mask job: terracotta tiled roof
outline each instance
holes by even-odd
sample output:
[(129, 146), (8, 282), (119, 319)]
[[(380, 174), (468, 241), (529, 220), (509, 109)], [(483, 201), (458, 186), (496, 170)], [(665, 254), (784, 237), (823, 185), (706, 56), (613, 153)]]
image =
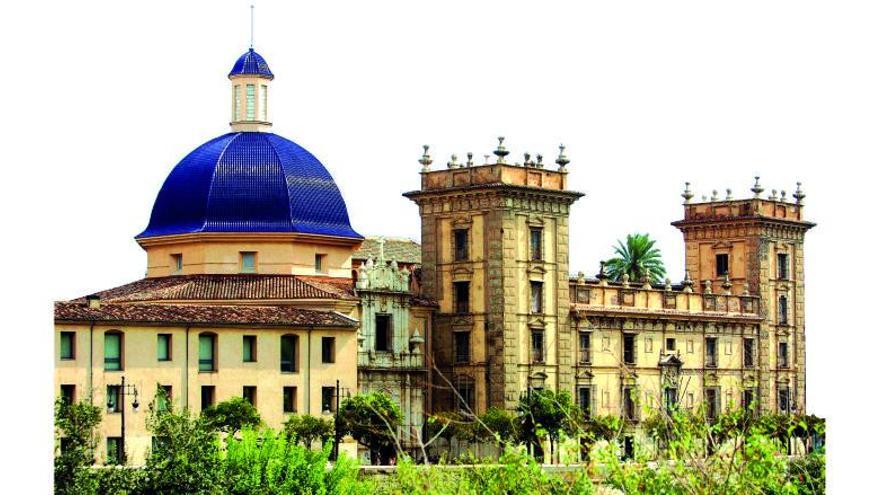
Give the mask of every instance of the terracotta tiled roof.
[[(104, 302), (127, 302), (207, 300), (285, 300), (318, 299), (355, 299), (351, 280), (346, 278), (314, 277), (305, 277), (290, 275), (270, 275), (248, 274), (216, 275), (202, 274), (146, 278), (118, 287), (96, 293)], [(81, 298), (76, 301), (85, 301)]]
[(140, 304), (115, 304), (102, 302), (99, 308), (91, 308), (85, 302), (55, 302), (55, 322), (88, 321), (191, 325), (252, 325), (298, 327), (318, 326), (323, 327), (356, 327), (358, 321), (336, 312), (294, 308), (286, 305), (272, 306), (228, 305)]
[[(421, 245), (411, 239), (399, 238), (385, 238), (384, 251), (386, 260), (396, 260), (397, 262), (406, 263), (421, 264)], [(353, 259), (358, 260), (365, 260), (369, 257), (377, 258), (379, 253), (378, 237), (366, 237), (359, 249), (353, 253)]]

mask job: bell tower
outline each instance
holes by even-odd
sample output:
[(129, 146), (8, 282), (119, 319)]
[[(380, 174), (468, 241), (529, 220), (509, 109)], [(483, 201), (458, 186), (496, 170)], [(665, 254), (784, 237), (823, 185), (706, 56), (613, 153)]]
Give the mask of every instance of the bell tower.
[(508, 163), (504, 139), (500, 137), (494, 161), (475, 165), (471, 152), (462, 164), (454, 154), (444, 170), (432, 170), (427, 145), (422, 156), (421, 189), (404, 194), (418, 205), (422, 221), (422, 291), (439, 302), (432, 337), (434, 360), (441, 373), (433, 373), (435, 410), (469, 408), (479, 414), (492, 405), (512, 410), (529, 387), (569, 390), (573, 387), (569, 322), (568, 268), (569, 264), (568, 220), (570, 206), (584, 194), (567, 190), (567, 159), (561, 145), (555, 171), (545, 168), (542, 156), (525, 154), (522, 163)]
[(804, 220), (803, 202), (805, 195), (799, 182), (791, 200), (787, 199), (785, 191), (772, 190), (768, 198), (762, 197), (764, 190), (756, 176), (751, 198), (734, 200), (729, 189), (725, 198), (719, 198), (717, 192), (699, 202), (692, 202), (693, 194), (688, 183), (683, 194), (685, 212), (684, 219), (672, 223), (684, 234), (687, 275), (695, 280), (704, 291), (744, 293), (753, 293), (760, 296), (762, 322), (758, 356), (760, 409), (765, 412), (805, 412), (805, 390), (804, 249), (805, 233), (816, 224)]

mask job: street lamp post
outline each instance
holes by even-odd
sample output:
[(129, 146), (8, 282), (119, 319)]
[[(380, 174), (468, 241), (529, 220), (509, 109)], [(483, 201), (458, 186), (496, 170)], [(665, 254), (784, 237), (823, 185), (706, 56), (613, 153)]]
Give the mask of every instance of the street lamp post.
[[(139, 408), (138, 393), (136, 386), (132, 384), (125, 384), (125, 376), (121, 376), (121, 385), (117, 385), (119, 388), (117, 400), (121, 403), (119, 405), (121, 412), (121, 434), (120, 447), (121, 451), (117, 453), (117, 457), (122, 465), (126, 465), (125, 432), (125, 396), (133, 396), (132, 407), (134, 412)], [(109, 411), (113, 408), (113, 402), (108, 396), (107, 405)]]

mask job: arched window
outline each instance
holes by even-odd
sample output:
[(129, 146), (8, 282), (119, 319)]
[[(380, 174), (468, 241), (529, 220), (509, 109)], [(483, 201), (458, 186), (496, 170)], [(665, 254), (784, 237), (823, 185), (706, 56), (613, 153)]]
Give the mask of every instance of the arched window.
[(283, 335), (281, 338), (281, 345), (280, 368), (281, 372), (297, 372), (297, 366), (298, 336), (294, 335)]
[(105, 371), (117, 371), (123, 369), (124, 341), (122, 332), (115, 330), (110, 330), (105, 333), (104, 340), (104, 367)]
[(216, 334), (208, 332), (199, 334), (199, 371), (206, 372), (216, 371), (217, 369), (216, 351), (217, 347), (217, 338)]
[(788, 323), (787, 319), (788, 315), (788, 309), (787, 296), (783, 295), (779, 296), (778, 303), (778, 323), (782, 325), (787, 325)]

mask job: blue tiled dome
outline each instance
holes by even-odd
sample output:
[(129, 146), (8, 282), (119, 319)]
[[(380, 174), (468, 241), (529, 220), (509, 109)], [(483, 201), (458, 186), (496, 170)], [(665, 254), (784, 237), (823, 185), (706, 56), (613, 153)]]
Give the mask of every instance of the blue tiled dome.
[(229, 77), (240, 75), (255, 75), (264, 76), (273, 79), (274, 77), (265, 59), (251, 48), (238, 58), (229, 74)]
[(136, 237), (141, 238), (178, 234), (205, 232), (288, 232), (362, 238), (350, 225), (346, 205), (338, 188), (326, 168), (310, 153), (295, 143), (275, 134), (259, 132), (233, 132), (213, 139), (195, 149), (174, 168), (165, 181), (155, 202), (148, 227)]

